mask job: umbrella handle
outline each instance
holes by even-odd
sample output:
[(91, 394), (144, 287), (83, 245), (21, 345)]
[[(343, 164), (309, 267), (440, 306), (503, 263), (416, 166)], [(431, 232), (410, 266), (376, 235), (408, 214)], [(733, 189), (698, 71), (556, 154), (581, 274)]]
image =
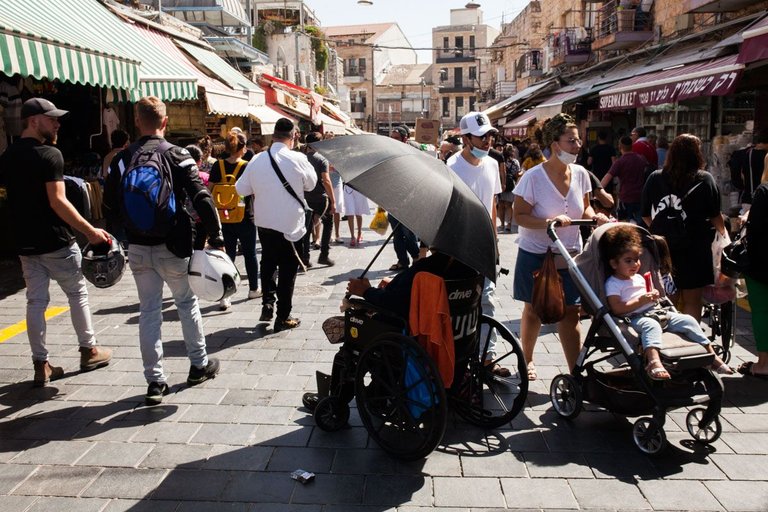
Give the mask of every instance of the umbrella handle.
[(400, 228), (400, 223), (390, 234), (382, 245), (366, 268), (364, 269), (362, 273), (359, 277), (359, 279), (363, 279), (373, 264), (394, 235), (396, 230)]

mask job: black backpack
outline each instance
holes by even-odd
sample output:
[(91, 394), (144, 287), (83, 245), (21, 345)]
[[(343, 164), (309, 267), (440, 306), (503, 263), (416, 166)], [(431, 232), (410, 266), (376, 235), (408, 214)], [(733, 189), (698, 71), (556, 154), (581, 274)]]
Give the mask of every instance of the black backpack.
[(504, 192), (512, 192), (516, 184), (517, 176), (520, 170), (520, 165), (516, 159), (513, 160), (507, 160), (506, 169), (506, 174), (505, 187)]
[(688, 244), (690, 237), (686, 225), (686, 213), (683, 207), (683, 203), (689, 196), (702, 182), (697, 183), (690, 188), (681, 198), (671, 191), (664, 179), (660, 177), (660, 181), (664, 184), (665, 194), (662, 198), (652, 209), (652, 220), (649, 228), (652, 233), (658, 235), (663, 236), (671, 249), (684, 249)]
[(90, 195), (83, 179), (74, 176), (64, 175), (65, 194), (67, 199), (84, 219), (90, 222), (92, 219), (92, 214), (90, 206)]
[(120, 212), (127, 230), (142, 236), (156, 238), (166, 238), (176, 222), (177, 204), (173, 188), (172, 172), (165, 153), (174, 146), (167, 141), (163, 141), (153, 150), (147, 150), (142, 147), (137, 148), (131, 157), (128, 165), (121, 178), (120, 195)]

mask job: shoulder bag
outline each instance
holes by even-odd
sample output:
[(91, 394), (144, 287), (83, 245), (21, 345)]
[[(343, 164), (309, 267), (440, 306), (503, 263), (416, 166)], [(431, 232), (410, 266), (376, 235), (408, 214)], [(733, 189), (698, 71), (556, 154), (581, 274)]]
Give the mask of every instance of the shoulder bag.
[(543, 324), (549, 324), (558, 322), (565, 317), (565, 311), (566, 307), (562, 279), (556, 268), (554, 254), (550, 248), (548, 248), (542, 266), (539, 270), (534, 272), (534, 278), (532, 298), (532, 308)]

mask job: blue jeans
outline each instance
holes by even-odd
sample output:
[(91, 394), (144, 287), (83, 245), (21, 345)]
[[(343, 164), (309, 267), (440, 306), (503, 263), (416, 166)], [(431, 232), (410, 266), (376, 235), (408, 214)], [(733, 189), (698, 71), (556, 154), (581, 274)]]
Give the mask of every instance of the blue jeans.
[(45, 316), (45, 312), (50, 302), (49, 287), (52, 278), (67, 295), (72, 323), (78, 339), (79, 346), (88, 348), (95, 345), (95, 340), (88, 300), (86, 283), (81, 270), (82, 255), (77, 244), (73, 243), (69, 246), (49, 253), (38, 255), (20, 256), (23, 275), (26, 285), (27, 306), (26, 311), (27, 332), (33, 359), (37, 361), (47, 361), (48, 353), (45, 343), (47, 327)]
[(162, 315), (163, 285), (167, 284), (171, 292), (178, 312), (187, 353), (192, 365), (202, 367), (207, 366), (208, 360), (200, 310), (197, 298), (190, 288), (187, 274), (189, 259), (176, 257), (162, 244), (154, 246), (131, 244), (128, 259), (138, 291), (140, 307), (139, 326), (139, 340), (144, 369), (144, 375), (147, 382), (167, 382), (162, 366), (163, 350), (161, 335)]
[(246, 219), (239, 223), (222, 223), (222, 229), (225, 245), (225, 251), (234, 264), (237, 253), (237, 240), (241, 242), (242, 253), (245, 265), (250, 290), (257, 290), (259, 282), (259, 266), (256, 254), (256, 247), (257, 231), (256, 227), (251, 220)]
[(390, 214), (388, 214), (388, 218), (394, 233), (393, 240), (394, 249), (398, 259), (398, 263), (406, 266), (410, 265), (409, 254), (414, 261), (419, 257), (419, 245), (415, 234)]
[(646, 317), (641, 315), (631, 318), (631, 325), (638, 333), (644, 349), (651, 348), (661, 349), (662, 345), (662, 334), (664, 331), (676, 333), (684, 335), (690, 341), (704, 345), (710, 344), (710, 340), (705, 336), (699, 324), (692, 316), (685, 314), (667, 311), (668, 323), (666, 327), (663, 331), (660, 324), (652, 318)]

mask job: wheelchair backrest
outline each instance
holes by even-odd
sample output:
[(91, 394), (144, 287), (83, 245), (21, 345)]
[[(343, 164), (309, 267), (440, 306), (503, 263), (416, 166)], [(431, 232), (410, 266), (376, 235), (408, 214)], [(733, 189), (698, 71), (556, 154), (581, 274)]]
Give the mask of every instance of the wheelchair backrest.
[(481, 302), (484, 277), (478, 275), (470, 278), (445, 280), (453, 329), (454, 342), (458, 356), (462, 348), (472, 346), (474, 342), (481, 312)]

